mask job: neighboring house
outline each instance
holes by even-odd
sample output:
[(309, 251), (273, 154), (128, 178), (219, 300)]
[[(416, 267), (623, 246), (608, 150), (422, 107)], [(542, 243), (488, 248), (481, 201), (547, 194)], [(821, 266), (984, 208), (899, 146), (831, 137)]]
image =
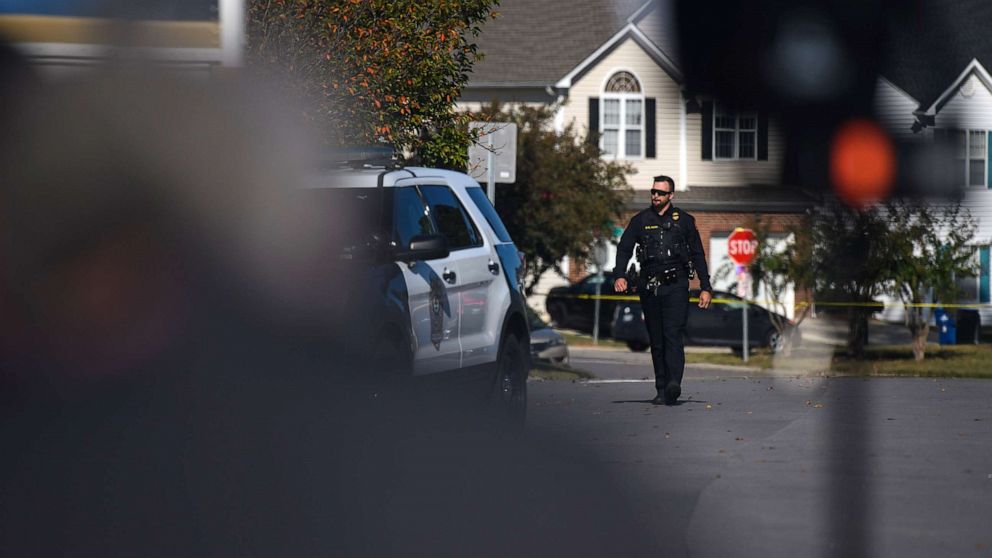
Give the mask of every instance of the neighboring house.
[[(988, 70), (992, 64), (992, 38), (987, 35), (988, 22), (992, 21), (992, 5), (985, 1), (963, 0), (944, 2), (930, 1), (924, 4), (921, 17), (927, 22), (924, 26), (895, 29), (890, 55), (876, 86), (875, 108), (877, 117), (897, 140), (925, 142), (949, 142), (957, 153), (956, 183), (964, 189), (963, 203), (978, 223), (974, 244), (980, 271), (977, 277), (960, 279), (959, 284), (965, 292), (961, 302), (990, 303), (990, 243), (992, 239), (992, 126), (992, 78)], [(903, 312), (899, 305), (889, 305), (883, 315), (887, 319), (901, 319)], [(992, 308), (981, 308), (982, 324), (992, 324)]]
[(193, 0), (165, 3), (76, 2), (55, 0), (10, 0), (0, 4), (0, 39), (16, 47), (44, 77), (71, 76), (89, 67), (109, 60), (138, 58), (193, 73), (206, 74), (221, 66), (236, 66), (242, 63), (245, 34), (245, 0)]
[[(554, 125), (559, 129), (570, 123), (585, 132), (598, 133), (604, 157), (629, 162), (637, 172), (628, 179), (635, 191), (621, 226), (637, 211), (649, 204), (650, 178), (661, 173), (675, 178), (678, 193), (674, 203), (695, 215), (712, 272), (725, 264), (727, 235), (736, 227), (750, 224), (758, 213), (772, 230), (784, 234), (814, 200), (798, 189), (780, 184), (785, 151), (781, 129), (760, 112), (734, 112), (715, 99), (686, 93), (678, 61), (676, 29), (669, 1), (622, 0), (502, 0), (497, 19), (486, 24), (478, 42), (485, 59), (476, 65), (459, 104), (467, 110), (494, 101), (558, 106)], [(568, 265), (568, 278), (574, 282), (592, 271), (586, 265)], [(537, 286), (540, 293), (564, 278), (549, 277)], [(735, 280), (732, 274), (713, 283), (724, 288)], [(539, 297), (531, 301), (535, 308), (544, 308)]]

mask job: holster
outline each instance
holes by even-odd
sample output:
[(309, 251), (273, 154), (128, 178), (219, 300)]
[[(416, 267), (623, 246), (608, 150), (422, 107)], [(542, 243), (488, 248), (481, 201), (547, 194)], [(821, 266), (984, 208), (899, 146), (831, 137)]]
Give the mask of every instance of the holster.
[(675, 266), (666, 267), (652, 274), (646, 276), (645, 292), (656, 295), (659, 288), (663, 286), (675, 284), (679, 279), (679, 274), (680, 266), (674, 265)]

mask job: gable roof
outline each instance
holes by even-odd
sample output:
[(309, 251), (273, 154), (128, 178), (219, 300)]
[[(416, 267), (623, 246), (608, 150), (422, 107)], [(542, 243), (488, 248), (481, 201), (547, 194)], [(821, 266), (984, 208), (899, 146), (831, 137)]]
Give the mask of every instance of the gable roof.
[(553, 86), (623, 30), (634, 16), (640, 17), (651, 10), (646, 8), (653, 4), (644, 0), (502, 0), (498, 9), (499, 17), (484, 24), (478, 40), (479, 51), (485, 55), (474, 67), (469, 79), (469, 87), (515, 86)]
[(919, 0), (893, 16), (890, 22), (888, 47), (882, 62), (881, 75), (920, 102), (919, 110), (927, 110), (935, 106), (937, 100), (962, 77), (974, 59), (986, 68), (992, 68), (992, 34), (988, 31), (992, 20), (992, 3), (987, 0)]

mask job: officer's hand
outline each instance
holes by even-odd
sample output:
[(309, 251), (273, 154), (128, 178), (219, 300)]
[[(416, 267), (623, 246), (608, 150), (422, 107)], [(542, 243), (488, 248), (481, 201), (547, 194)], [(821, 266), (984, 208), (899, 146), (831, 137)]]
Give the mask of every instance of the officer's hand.
[(708, 291), (701, 291), (699, 297), (699, 302), (698, 306), (702, 309), (706, 309), (710, 306), (712, 298), (712, 294)]
[(614, 283), (614, 292), (626, 292), (628, 287), (627, 280), (624, 278), (617, 278)]

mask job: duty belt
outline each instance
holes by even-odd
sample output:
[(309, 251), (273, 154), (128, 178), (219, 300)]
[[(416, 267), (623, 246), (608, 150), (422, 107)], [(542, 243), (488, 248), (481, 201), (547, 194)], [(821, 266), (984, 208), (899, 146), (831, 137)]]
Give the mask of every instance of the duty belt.
[(674, 284), (678, 281), (679, 277), (680, 266), (676, 265), (667, 267), (653, 273), (648, 274), (644, 292), (657, 295), (658, 290), (663, 286)]

